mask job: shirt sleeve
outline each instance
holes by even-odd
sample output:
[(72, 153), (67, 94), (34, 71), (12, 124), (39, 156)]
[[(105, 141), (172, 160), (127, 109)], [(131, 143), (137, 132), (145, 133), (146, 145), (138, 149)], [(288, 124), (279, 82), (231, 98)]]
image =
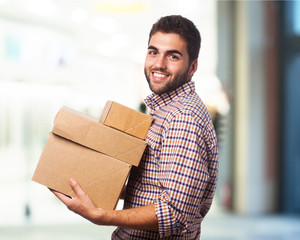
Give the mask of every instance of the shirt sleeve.
[[(164, 135), (159, 162), (159, 181), (161, 190), (161, 194), (155, 203), (155, 210), (159, 225), (159, 233), (161, 238), (176, 234), (184, 233), (188, 231), (189, 225), (201, 210), (201, 205), (210, 206), (216, 183), (217, 161), (217, 154), (216, 139), (207, 135), (207, 130), (195, 121), (194, 117), (187, 113), (177, 115), (172, 119), (165, 130)], [(208, 210), (200, 214), (205, 215)]]

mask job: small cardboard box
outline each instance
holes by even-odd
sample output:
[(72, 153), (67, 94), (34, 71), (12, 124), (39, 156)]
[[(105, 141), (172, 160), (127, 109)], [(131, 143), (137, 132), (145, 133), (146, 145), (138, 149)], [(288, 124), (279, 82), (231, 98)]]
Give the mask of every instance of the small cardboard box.
[(145, 140), (153, 119), (152, 117), (146, 114), (142, 113), (113, 101), (107, 101), (101, 116), (100, 122), (108, 126), (124, 132), (140, 139)]
[(84, 190), (93, 200), (97, 207), (105, 209), (114, 209), (118, 201), (121, 191), (130, 171), (132, 165), (138, 166), (140, 160), (146, 147), (146, 142), (122, 132), (99, 123), (98, 120), (94, 119), (74, 110), (63, 107), (58, 113), (55, 118), (53, 129), (49, 136), (34, 173), (32, 180), (41, 184), (70, 196), (75, 195), (69, 184), (69, 179), (72, 177), (76, 179)]

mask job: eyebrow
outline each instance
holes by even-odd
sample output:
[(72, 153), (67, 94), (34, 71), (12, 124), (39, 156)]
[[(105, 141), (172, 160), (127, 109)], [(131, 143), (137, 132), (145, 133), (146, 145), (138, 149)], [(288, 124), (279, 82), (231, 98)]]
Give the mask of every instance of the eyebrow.
[[(168, 49), (167, 54), (174, 54), (175, 53), (180, 55), (183, 56), (183, 55), (180, 51), (176, 50), (169, 50)], [(153, 49), (151, 50), (159, 51), (157, 50), (159, 49), (154, 46), (150, 45), (149, 47), (148, 45), (148, 50)]]

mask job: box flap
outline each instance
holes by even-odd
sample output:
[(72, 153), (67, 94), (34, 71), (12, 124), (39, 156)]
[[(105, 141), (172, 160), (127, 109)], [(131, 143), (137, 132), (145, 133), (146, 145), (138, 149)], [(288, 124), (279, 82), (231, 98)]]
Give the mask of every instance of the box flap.
[(78, 139), (84, 139), (88, 132), (90, 127), (90, 123), (93, 122), (97, 122), (97, 120), (91, 117), (73, 109), (63, 106), (57, 114), (54, 120), (54, 124), (52, 132), (53, 132), (58, 135), (68, 139), (77, 143)]
[(105, 122), (111, 107), (113, 102), (111, 101), (107, 101), (102, 111), (102, 113), (100, 119), (100, 123), (104, 124)]
[(52, 132), (55, 134), (82, 145), (126, 162), (133, 165), (138, 166), (140, 160), (146, 147), (146, 142), (117, 130), (104, 125), (82, 114), (79, 114), (75, 111), (71, 111), (66, 108), (62, 108), (56, 116)]
[(84, 190), (91, 198), (94, 202), (96, 206), (105, 209), (114, 209), (117, 203), (123, 186), (128, 176), (131, 166), (131, 165), (106, 155), (82, 146), (50, 133), (46, 144), (34, 173), (32, 180), (60, 192), (72, 197), (76, 195), (75, 194), (69, 184), (69, 179), (72, 177), (76, 179)]

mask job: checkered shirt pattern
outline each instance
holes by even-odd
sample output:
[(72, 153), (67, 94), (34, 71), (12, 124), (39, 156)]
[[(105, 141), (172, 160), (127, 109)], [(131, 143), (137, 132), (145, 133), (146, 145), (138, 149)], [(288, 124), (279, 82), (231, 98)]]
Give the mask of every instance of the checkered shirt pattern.
[(133, 168), (131, 172), (127, 187), (124, 208), (132, 208), (154, 203), (160, 231), (141, 230), (117, 228), (111, 239), (148, 239), (200, 239), (201, 223), (211, 206), (216, 186), (218, 171), (218, 154), (216, 137), (211, 118), (205, 106), (195, 91), (195, 83), (191, 80), (172, 92), (161, 95), (152, 94), (145, 101), (149, 108), (154, 121), (147, 135), (147, 147), (142, 159), (138, 168)]

